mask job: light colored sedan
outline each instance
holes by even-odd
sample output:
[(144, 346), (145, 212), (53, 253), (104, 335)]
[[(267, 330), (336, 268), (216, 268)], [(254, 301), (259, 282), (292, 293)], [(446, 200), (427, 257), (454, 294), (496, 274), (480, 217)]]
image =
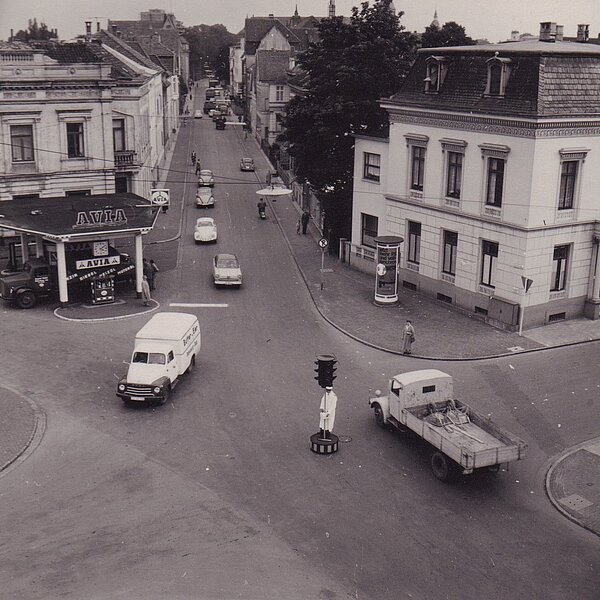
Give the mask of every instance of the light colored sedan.
[(245, 157), (240, 159), (240, 170), (243, 171), (255, 171), (255, 167), (253, 159), (249, 157)]
[(199, 208), (210, 207), (214, 207), (215, 203), (215, 199), (211, 188), (201, 187), (196, 190), (196, 207)]
[(201, 170), (199, 174), (198, 183), (198, 187), (206, 186), (213, 187), (214, 185), (214, 178), (212, 170)]
[(207, 217), (202, 217), (197, 219), (194, 234), (195, 243), (216, 242), (217, 240), (217, 227), (213, 218)]
[(203, 118), (203, 114), (202, 110), (195, 110), (194, 114), (194, 118), (197, 119), (201, 119)]
[(217, 254), (213, 260), (213, 276), (215, 286), (224, 285), (232, 285), (240, 287), (242, 284), (242, 272), (237, 257), (233, 254)]

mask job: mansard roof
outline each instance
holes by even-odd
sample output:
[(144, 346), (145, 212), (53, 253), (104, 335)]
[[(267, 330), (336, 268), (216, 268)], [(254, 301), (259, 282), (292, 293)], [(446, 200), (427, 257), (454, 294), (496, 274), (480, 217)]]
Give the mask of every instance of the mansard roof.
[[(416, 61), (399, 91), (390, 98), (383, 101), (389, 108), (393, 105), (441, 110), (528, 117), (546, 117), (600, 115), (600, 46), (566, 42), (536, 42), (522, 42), (488, 45), (420, 49)], [(488, 75), (488, 61), (494, 57), (509, 60), (509, 75), (503, 96), (490, 96), (485, 94)], [(426, 62), (432, 55), (442, 59), (446, 73), (438, 93), (425, 93), (424, 79), (428, 76)]]

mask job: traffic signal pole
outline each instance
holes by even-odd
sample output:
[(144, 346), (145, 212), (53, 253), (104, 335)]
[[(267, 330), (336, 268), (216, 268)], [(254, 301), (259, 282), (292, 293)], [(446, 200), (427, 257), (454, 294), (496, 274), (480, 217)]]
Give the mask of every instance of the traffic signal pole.
[(337, 397), (333, 390), (333, 382), (337, 376), (335, 374), (337, 361), (334, 355), (322, 354), (317, 356), (315, 372), (318, 374), (315, 377), (320, 387), (324, 388), (325, 391), (321, 399), (320, 408), (320, 427), (319, 432), (314, 434), (310, 437), (311, 449), (314, 452), (320, 454), (332, 454), (338, 451), (338, 437), (331, 432), (333, 428), (337, 403)]

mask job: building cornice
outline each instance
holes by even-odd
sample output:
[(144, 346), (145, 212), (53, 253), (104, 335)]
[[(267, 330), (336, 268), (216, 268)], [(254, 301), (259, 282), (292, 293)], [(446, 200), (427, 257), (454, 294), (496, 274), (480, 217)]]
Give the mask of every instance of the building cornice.
[(542, 226), (525, 227), (514, 223), (503, 222), (480, 215), (468, 214), (452, 208), (427, 204), (419, 200), (414, 200), (408, 197), (388, 193), (384, 193), (384, 198), (389, 201), (396, 203), (408, 205), (434, 212), (441, 213), (448, 215), (459, 216), (464, 219), (469, 219), (477, 222), (489, 224), (501, 229), (505, 229), (510, 232), (516, 230), (522, 232), (548, 231), (574, 227), (575, 226), (590, 226), (594, 227), (600, 224), (600, 220), (594, 220), (570, 221), (563, 224), (554, 224)]
[(484, 132), (519, 137), (536, 138), (586, 136), (600, 136), (600, 116), (577, 119), (546, 119), (542, 120), (493, 116), (489, 115), (479, 115), (457, 112), (405, 109), (382, 102), (381, 106), (389, 112), (390, 123), (404, 123), (464, 131)]

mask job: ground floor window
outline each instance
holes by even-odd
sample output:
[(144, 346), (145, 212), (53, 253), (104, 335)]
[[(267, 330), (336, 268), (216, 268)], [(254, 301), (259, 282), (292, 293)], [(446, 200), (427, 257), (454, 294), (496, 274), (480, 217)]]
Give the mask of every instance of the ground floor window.
[(361, 214), (361, 243), (362, 245), (375, 248), (376, 246), (375, 239), (378, 234), (378, 217), (362, 213)]
[(443, 257), (442, 272), (455, 277), (456, 271), (456, 261), (458, 240), (458, 236), (457, 232), (445, 231), (443, 233)]
[(408, 241), (407, 260), (412, 263), (419, 264), (420, 260), (420, 252), (421, 230), (421, 223), (408, 221)]
[(567, 268), (569, 256), (569, 245), (554, 246), (551, 285), (551, 291), (561, 291), (565, 290), (566, 284)]
[(480, 284), (493, 288), (494, 286), (493, 282), (495, 267), (498, 255), (498, 243), (484, 240), (482, 242), (482, 255), (480, 279)]

